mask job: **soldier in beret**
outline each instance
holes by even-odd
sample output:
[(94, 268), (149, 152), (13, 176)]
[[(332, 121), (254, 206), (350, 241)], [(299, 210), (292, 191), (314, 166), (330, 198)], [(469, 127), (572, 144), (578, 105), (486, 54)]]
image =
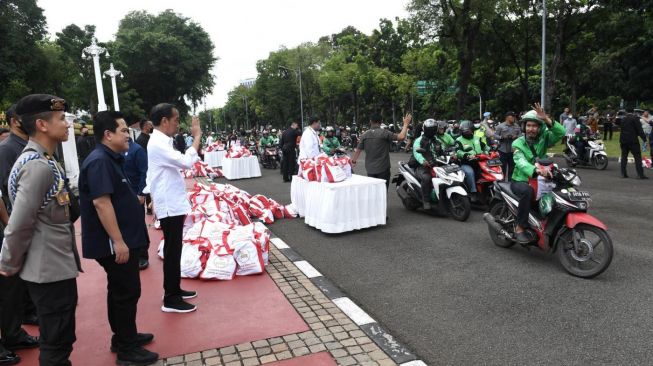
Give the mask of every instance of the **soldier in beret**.
[(70, 126), (65, 118), (66, 101), (53, 95), (33, 94), (22, 98), (17, 104), (16, 112), (20, 117), (22, 126), (29, 136), (29, 141), (14, 165), (9, 176), (8, 191), (13, 210), (5, 231), (5, 237), (0, 254), (0, 275), (7, 276), (19, 275), (25, 282), (39, 315), (40, 345), (39, 365), (44, 366), (56, 366), (71, 365), (69, 359), (75, 340), (75, 311), (78, 300), (76, 278), (81, 268), (75, 242), (73, 223), (77, 219), (79, 206), (71, 199), (64, 171), (53, 158), (54, 151), (59, 143), (67, 140)]

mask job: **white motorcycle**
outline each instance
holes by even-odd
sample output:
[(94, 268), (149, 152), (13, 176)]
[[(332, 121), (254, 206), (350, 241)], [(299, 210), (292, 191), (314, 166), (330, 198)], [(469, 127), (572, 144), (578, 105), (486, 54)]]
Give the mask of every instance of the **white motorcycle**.
[(568, 136), (566, 143), (566, 148), (564, 151), (564, 156), (569, 167), (584, 166), (592, 167), (598, 170), (605, 170), (608, 165), (608, 159), (604, 144), (602, 140), (589, 137), (587, 141), (588, 145), (585, 152), (585, 159), (580, 158), (575, 145), (574, 145), (572, 136)]
[[(471, 210), (471, 206), (466, 191), (463, 186), (465, 175), (461, 168), (457, 165), (451, 162), (451, 156), (445, 156), (432, 159), (429, 162), (432, 167), (431, 172), (433, 188), (430, 195), (431, 211), (440, 215), (449, 215), (456, 220), (461, 221), (465, 221), (469, 217)], [(396, 191), (404, 206), (409, 210), (413, 211), (423, 206), (423, 202), (421, 190), (421, 184), (417, 178), (414, 169), (409, 166), (407, 162), (399, 162), (399, 173), (393, 178), (392, 182), (396, 184)]]

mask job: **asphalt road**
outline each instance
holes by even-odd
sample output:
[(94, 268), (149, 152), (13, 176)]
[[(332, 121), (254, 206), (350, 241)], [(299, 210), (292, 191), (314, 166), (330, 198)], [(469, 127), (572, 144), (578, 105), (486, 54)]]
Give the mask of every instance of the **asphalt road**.
[[(609, 269), (594, 280), (579, 279), (566, 274), (555, 258), (516, 246), (507, 250), (493, 245), (480, 211), (474, 211), (466, 223), (405, 210), (391, 185), (388, 197), (389, 222), (386, 226), (338, 235), (327, 235), (305, 225), (302, 219), (281, 220), (270, 226), (272, 230), (428, 364), (437, 365), (653, 365), (653, 180), (620, 179), (616, 161), (611, 161), (606, 171), (580, 170), (584, 189), (591, 191), (593, 200), (590, 212), (606, 223), (615, 246), (615, 257)], [(263, 170), (263, 178), (230, 182), (254, 194), (265, 194), (283, 203), (290, 203), (290, 183), (283, 183), (279, 171)], [(409, 157), (402, 153), (392, 153), (393, 164)], [(354, 170), (364, 174), (364, 167), (360, 165)], [(630, 164), (630, 176), (636, 176)]]

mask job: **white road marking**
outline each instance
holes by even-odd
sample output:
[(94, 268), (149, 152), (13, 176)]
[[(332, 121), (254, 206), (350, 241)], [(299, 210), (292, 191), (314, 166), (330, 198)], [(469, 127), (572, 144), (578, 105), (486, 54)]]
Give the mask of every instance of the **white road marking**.
[(373, 323), (377, 322), (373, 319), (359, 307), (350, 299), (346, 297), (343, 297), (332, 300), (338, 307), (358, 325), (363, 325)]
[(290, 247), (284, 242), (284, 241), (279, 238), (272, 238), (271, 241), (275, 246), (278, 249), (286, 249)]
[(306, 261), (297, 261), (293, 263), (309, 278), (321, 277), (322, 275), (319, 271), (314, 268), (311, 264)]

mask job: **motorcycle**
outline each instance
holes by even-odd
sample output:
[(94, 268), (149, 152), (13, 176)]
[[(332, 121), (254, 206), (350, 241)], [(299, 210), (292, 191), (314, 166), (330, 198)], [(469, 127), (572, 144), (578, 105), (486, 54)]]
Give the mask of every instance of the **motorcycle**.
[[(433, 203), (431, 211), (440, 215), (449, 215), (456, 220), (461, 221), (466, 221), (470, 214), (471, 208), (467, 193), (463, 187), (464, 173), (460, 167), (451, 161), (450, 155), (429, 159), (431, 167), (431, 172), (433, 188), (429, 199)], [(406, 209), (413, 211), (421, 207), (423, 203), (421, 188), (421, 184), (417, 178), (414, 169), (409, 166), (408, 163), (399, 161), (399, 172), (391, 181), (396, 184), (396, 191)], [(423, 154), (427, 151), (418, 148), (418, 152)]]
[(259, 157), (259, 153), (256, 142), (252, 141), (251, 140), (248, 144), (248, 149), (252, 155), (252, 156), (256, 156)]
[(404, 141), (392, 141), (390, 149), (390, 151), (397, 152), (399, 152), (406, 149), (406, 140), (402, 140)]
[[(499, 158), (499, 154), (495, 151), (492, 151), (488, 154), (478, 154), (473, 161), (476, 161), (479, 167), (478, 172), (481, 173), (476, 176), (477, 199), (476, 203), (485, 206), (489, 204), (492, 199), (493, 195), (492, 187), (495, 182), (502, 181), (504, 178), (502, 167), (502, 163)], [(465, 189), (470, 193), (470, 189), (465, 185)]]
[(567, 138), (566, 144), (566, 148), (564, 151), (564, 156), (568, 167), (585, 166), (592, 167), (598, 170), (606, 170), (608, 163), (608, 158), (603, 141), (592, 136), (588, 140), (588, 145), (585, 152), (585, 159), (581, 159), (573, 142), (571, 138)]
[[(605, 224), (587, 213), (591, 199), (590, 192), (577, 190), (581, 182), (574, 169), (559, 168), (549, 160), (541, 160), (537, 166), (550, 168), (551, 179), (545, 181), (551, 190), (534, 203), (528, 219), (530, 227), (526, 232), (532, 239), (530, 243), (522, 245), (528, 248), (534, 246), (549, 254), (557, 253), (558, 259), (566, 271), (572, 275), (584, 278), (593, 278), (607, 269), (613, 257), (613, 246)], [(510, 183), (498, 182), (493, 185), (494, 195), (489, 212), (484, 214), (484, 219), (488, 225), (490, 237), (497, 246), (508, 248), (516, 243), (515, 234), (518, 197), (512, 192)]]
[(269, 169), (277, 169), (279, 162), (279, 153), (277, 147), (273, 146), (263, 148), (263, 155), (261, 161), (262, 167)]

